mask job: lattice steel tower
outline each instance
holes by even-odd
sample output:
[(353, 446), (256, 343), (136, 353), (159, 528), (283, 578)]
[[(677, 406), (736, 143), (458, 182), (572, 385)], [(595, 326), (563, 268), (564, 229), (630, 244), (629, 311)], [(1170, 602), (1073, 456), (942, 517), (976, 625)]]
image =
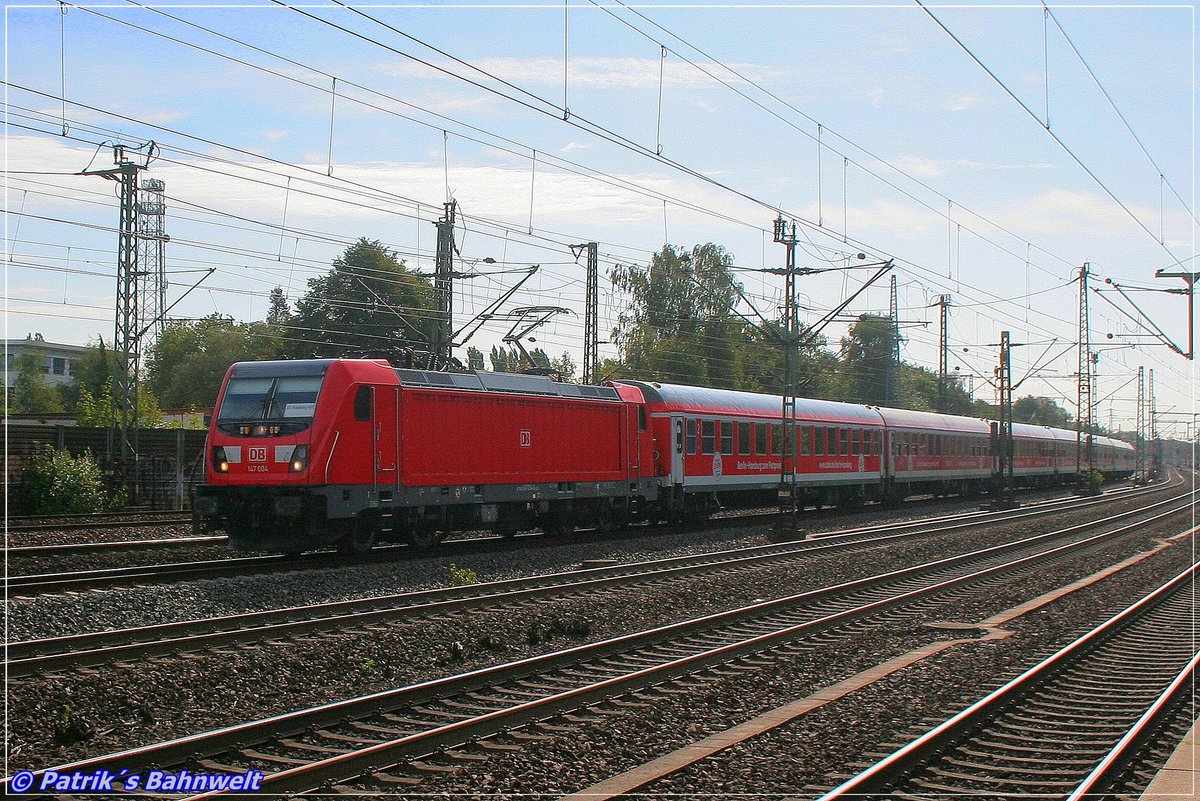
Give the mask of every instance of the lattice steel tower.
[(1078, 346), (1077, 361), (1078, 365), (1077, 382), (1077, 424), (1076, 474), (1083, 479), (1085, 468), (1087, 472), (1085, 482), (1091, 487), (1093, 464), (1094, 398), (1092, 376), (1093, 358), (1090, 345), (1089, 303), (1087, 295), (1090, 263), (1085, 262), (1081, 267), (1079, 277)]
[(138, 224), (140, 253), (138, 267), (139, 301), (139, 321), (138, 330), (144, 335), (160, 336), (163, 330), (167, 288), (165, 254), (165, 246), (169, 238), (165, 235), (165, 183), (159, 179), (144, 179), (141, 184), (141, 192), (138, 204)]
[(158, 146), (152, 141), (140, 146), (113, 145), (113, 167), (95, 170), (85, 169), (82, 174), (99, 176), (118, 183), (120, 190), (120, 206), (115, 303), (113, 400), (114, 406), (113, 457), (118, 467), (121, 483), (129, 490), (131, 502), (138, 502), (136, 477), (137, 471), (138, 389), (141, 349), (142, 316), (139, 311), (139, 234), (138, 175), (156, 155)]
[(1137, 480), (1144, 480), (1146, 471), (1147, 439), (1145, 371), (1144, 366), (1139, 366), (1137, 376), (1136, 445), (1136, 467), (1135, 471)]

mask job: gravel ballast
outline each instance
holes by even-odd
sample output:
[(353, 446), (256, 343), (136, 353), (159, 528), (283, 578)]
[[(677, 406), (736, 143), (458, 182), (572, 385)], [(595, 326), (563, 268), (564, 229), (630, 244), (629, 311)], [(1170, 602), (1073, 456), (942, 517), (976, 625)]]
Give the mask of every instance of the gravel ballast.
[[(799, 592), (982, 546), (979, 532), (898, 543), (757, 570), (750, 582), (745, 575), (698, 577), (652, 588), (627, 588), (584, 598), (564, 598), (551, 603), (475, 611), (465, 615), (422, 621), (405, 621), (377, 631), (348, 631), (292, 642), (210, 652), (114, 667), (77, 671), (10, 682), (10, 756), (15, 767), (54, 764), (489, 665), (773, 597)], [(54, 743), (53, 723), (67, 705), (90, 727), (91, 736), (79, 742)], [(1021, 535), (1020, 524), (1008, 524), (1009, 531), (987, 536), (999, 540)], [(578, 545), (568, 545), (571, 563), (579, 560)], [(455, 642), (462, 644), (463, 658), (455, 658)]]

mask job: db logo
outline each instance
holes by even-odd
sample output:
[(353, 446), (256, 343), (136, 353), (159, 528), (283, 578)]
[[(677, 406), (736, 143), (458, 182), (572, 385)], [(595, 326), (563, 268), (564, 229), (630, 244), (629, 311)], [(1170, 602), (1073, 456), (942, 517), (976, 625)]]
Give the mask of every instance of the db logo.
[(248, 459), (252, 462), (265, 462), (267, 459), (267, 448), (263, 447), (252, 447), (248, 449)]
[(525, 448), (531, 447), (531, 430), (520, 430), (520, 447)]

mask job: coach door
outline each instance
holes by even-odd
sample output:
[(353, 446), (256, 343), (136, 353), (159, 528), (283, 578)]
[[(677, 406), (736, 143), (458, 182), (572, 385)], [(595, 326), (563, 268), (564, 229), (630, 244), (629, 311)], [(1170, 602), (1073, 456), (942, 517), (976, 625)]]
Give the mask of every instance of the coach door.
[(374, 482), (377, 490), (389, 490), (395, 488), (398, 483), (398, 387), (376, 386), (374, 388), (375, 395), (373, 427), (375, 461), (374, 468)]
[(637, 404), (636, 413), (632, 413), (633, 417), (633, 422), (629, 439), (629, 479), (634, 480), (640, 479), (643, 443), (648, 435), (648, 417), (646, 408), (644, 404)]
[(671, 417), (672, 433), (670, 463), (670, 477), (673, 485), (682, 485), (684, 480), (685, 428), (685, 419), (681, 416)]

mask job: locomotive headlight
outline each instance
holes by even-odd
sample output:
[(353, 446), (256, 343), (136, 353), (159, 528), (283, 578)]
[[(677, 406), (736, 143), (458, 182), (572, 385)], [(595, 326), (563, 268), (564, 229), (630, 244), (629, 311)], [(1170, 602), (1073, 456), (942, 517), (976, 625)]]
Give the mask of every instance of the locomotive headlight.
[(214, 469), (220, 473), (227, 473), (229, 470), (229, 464), (223, 447), (219, 446), (214, 446), (212, 456)]
[(295, 447), (289, 466), (289, 472), (301, 472), (305, 469), (307, 464), (308, 448), (305, 444)]

